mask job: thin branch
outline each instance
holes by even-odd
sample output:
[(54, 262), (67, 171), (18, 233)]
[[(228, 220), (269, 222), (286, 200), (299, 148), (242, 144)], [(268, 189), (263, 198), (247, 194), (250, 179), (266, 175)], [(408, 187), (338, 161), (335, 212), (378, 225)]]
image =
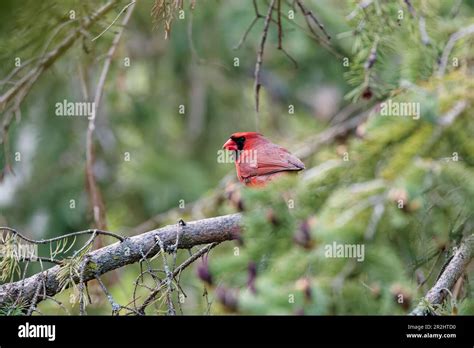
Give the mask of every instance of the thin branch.
[(135, 1), (132, 1), (123, 8), (112, 22), (98, 35), (91, 40), (92, 41), (94, 41), (98, 39), (99, 38), (112, 27), (119, 18), (123, 12), (127, 10), (127, 8), (131, 6), (131, 5), (135, 5)]
[[(122, 242), (115, 243), (89, 253), (89, 263), (94, 267), (85, 267), (82, 282), (86, 283), (96, 277), (129, 264), (139, 262), (142, 258), (141, 250), (152, 249), (148, 255), (149, 259), (160, 251), (161, 247), (156, 245), (157, 236), (162, 240), (164, 249), (169, 250), (175, 247), (176, 240), (176, 226), (175, 224), (126, 239)], [(178, 249), (188, 249), (196, 245), (215, 243), (236, 239), (240, 232), (241, 214), (232, 214), (218, 217), (189, 222), (182, 226), (182, 234), (179, 240)], [(25, 279), (16, 282), (0, 285), (0, 307), (15, 301), (20, 293), (23, 301), (31, 305), (33, 301), (38, 282), (44, 276), (45, 294), (38, 294), (37, 302), (44, 300), (46, 296), (54, 296), (62, 290), (57, 276), (62, 266), (54, 266), (54, 267)], [(77, 285), (80, 281), (78, 275), (70, 275)], [(184, 267), (179, 266), (172, 274), (178, 274)]]
[(405, 4), (406, 4), (411, 15), (416, 18), (416, 12), (410, 0), (404, 0)]
[[(81, 35), (80, 31), (81, 28), (76, 28), (60, 43), (53, 49), (46, 54), (44, 56), (41, 60), (38, 65), (33, 68), (24, 76), (11, 88), (0, 97), (0, 111), (5, 109), (6, 105), (24, 89), (31, 80), (37, 80), (33, 78), (41, 73), (55, 63), (57, 59), (65, 53)], [(89, 17), (85, 17), (82, 19), (82, 29), (86, 29), (91, 27), (94, 24), (114, 7), (116, 0), (110, 0)], [(31, 84), (26, 90), (26, 94), (31, 87)]]
[(443, 133), (445, 129), (449, 127), (464, 111), (469, 105), (466, 100), (458, 100), (452, 108), (438, 118), (437, 123), (438, 127), (436, 127), (431, 136), (429, 140), (425, 143), (425, 148), (429, 148), (438, 141), (440, 137)]
[(439, 68), (437, 74), (441, 78), (445, 73), (449, 56), (456, 42), (468, 35), (474, 34), (474, 24), (469, 26), (461, 29), (455, 33), (451, 35), (444, 49), (442, 56), (441, 56)]
[(192, 263), (198, 259), (198, 258), (207, 253), (219, 244), (218, 242), (213, 242), (206, 246), (201, 249), (191, 256), (185, 261), (176, 269), (174, 273), (174, 277), (176, 277), (180, 275), (182, 271), (186, 268)]
[[(15, 114), (18, 122), (20, 117), (20, 106), (40, 76), (62, 56), (81, 36), (83, 31), (89, 28), (110, 11), (115, 5), (118, 0), (110, 0), (95, 12), (81, 19), (81, 26), (74, 29), (54, 48), (47, 53), (46, 50), (52, 40), (63, 27), (72, 21), (67, 21), (59, 26), (48, 41), (44, 48), (42, 56), (38, 63), (27, 72), (17, 81), (13, 85), (13, 86), (0, 96), (0, 112), (5, 111), (2, 123), (2, 136), (0, 143), (4, 145), (5, 159), (5, 170), (13, 173), (9, 158), (10, 156), (8, 146), (8, 131)], [(25, 61), (22, 66), (14, 69), (7, 77), (4, 81), (8, 81), (27, 65), (38, 59), (36, 58)], [(0, 180), (4, 170), (0, 167)]]
[(70, 237), (88, 234), (99, 234), (104, 235), (111, 236), (117, 239), (122, 242), (126, 239), (125, 238), (115, 233), (96, 229), (92, 229), (74, 232), (66, 234), (61, 236), (48, 239), (44, 239), (38, 240), (31, 239), (23, 235), (15, 229), (8, 227), (0, 227), (0, 231), (7, 231), (11, 233), (28, 242), (35, 244), (46, 244), (57, 241), (66, 239)]
[[(291, 25), (301, 30), (301, 32), (317, 43), (319, 44), (329, 52), (339, 59), (340, 59), (345, 56), (343, 55), (334, 49), (328, 41), (324, 38), (319, 36), (315, 36), (315, 34), (311, 26), (309, 31), (299, 24), (294, 20), (289, 18), (288, 16), (283, 13), (281, 13), (283, 19), (284, 19)], [(307, 23), (306, 21), (307, 25), (308, 27), (308, 21)]]
[(375, 108), (375, 106), (356, 115), (341, 123), (329, 128), (322, 132), (311, 138), (306, 139), (303, 146), (298, 149), (294, 154), (300, 158), (307, 158), (317, 151), (321, 146), (327, 144), (339, 136), (355, 129), (366, 120), (371, 113)]
[(364, 236), (365, 240), (372, 240), (374, 236), (377, 229), (377, 227), (382, 217), (385, 210), (385, 206), (384, 201), (386, 197), (382, 195), (379, 200), (374, 206), (373, 211), (366, 230)]
[(39, 60), (41, 57), (39, 56), (37, 57), (36, 57), (23, 61), (20, 66), (16, 67), (2, 80), (0, 80), (0, 85), (10, 83), (14, 85), (16, 83), (11, 81), (10, 80), (14, 77), (23, 69), (35, 61)]
[[(440, 251), (438, 252), (436, 252), (436, 253), (433, 257), (436, 256), (436, 258), (432, 266), (429, 271), (427, 276), (418, 284), (417, 289), (417, 290), (424, 286), (428, 280), (429, 280), (433, 273), (435, 269), (435, 267), (438, 263), (439, 260), (442, 255), (442, 252)], [(426, 261), (429, 261), (432, 257), (431, 257)]]
[(113, 298), (102, 281), (99, 276), (96, 276), (95, 278), (98, 282), (100, 286), (107, 298), (112, 308), (112, 315), (117, 314), (120, 310), (123, 307), (117, 303)]
[(38, 302), (39, 294), (40, 294), (41, 286), (44, 285), (44, 277), (43, 273), (40, 273), (41, 276), (39, 277), (36, 285), (36, 289), (33, 296), (30, 306), (27, 312), (27, 315), (30, 316), (35, 309)]
[(298, 65), (296, 61), (283, 47), (283, 42), (282, 44), (283, 38), (283, 30), (281, 20), (281, 0), (278, 0), (277, 5), (277, 17), (278, 37), (278, 49), (284, 53), (292, 62), (294, 65), (295, 69), (297, 69)]
[(431, 40), (426, 30), (426, 24), (424, 16), (421, 14), (418, 15), (417, 12), (414, 7), (410, 0), (404, 0), (404, 1), (407, 6), (410, 13), (415, 19), (418, 18), (418, 25), (422, 43), (426, 46), (430, 45), (431, 44)]
[(93, 116), (89, 120), (86, 139), (86, 170), (87, 186), (92, 205), (92, 209), (95, 226), (100, 229), (106, 229), (107, 224), (105, 214), (105, 209), (101, 193), (99, 189), (93, 172), (94, 156), (93, 134), (95, 129), (95, 122), (98, 112), (104, 89), (106, 78), (108, 74), (112, 59), (114, 55), (125, 28), (137, 3), (133, 1), (122, 10), (119, 15), (124, 11), (128, 9), (117, 32), (108, 51), (96, 89), (94, 100), (94, 107), (95, 111)]
[(371, 69), (374, 65), (377, 59), (377, 49), (379, 41), (379, 37), (377, 36), (376, 36), (369, 55), (364, 65), (365, 70), (367, 71)]
[(461, 7), (463, 0), (457, 0), (455, 4), (453, 6), (450, 12), (450, 16), (451, 18), (455, 18), (459, 13), (459, 11)]
[(175, 315), (176, 313), (172, 300), (171, 294), (173, 289), (172, 288), (172, 280), (173, 276), (170, 270), (169, 271), (169, 266), (165, 255), (165, 251), (164, 244), (160, 237), (156, 235), (156, 238), (159, 244), (161, 253), (163, 260), (163, 264), (165, 271), (166, 276), (166, 280), (164, 284), (167, 288), (166, 294), (168, 311), (167, 314), (170, 315)]
[(373, 3), (373, 0), (363, 0), (361, 1), (360, 1), (351, 13), (345, 17), (347, 21), (348, 20), (349, 21), (356, 17), (356, 16), (360, 10), (363, 10)]
[(426, 30), (426, 22), (424, 16), (420, 16), (419, 19), (419, 29), (422, 42), (425, 46), (427, 46), (431, 44), (431, 40)]
[(414, 310), (409, 315), (425, 315), (434, 314), (433, 309), (442, 304), (446, 296), (456, 283), (458, 279), (462, 276), (471, 260), (474, 256), (474, 234), (469, 235), (455, 251), (453, 256), (445, 267), (438, 279), (434, 285)]
[(60, 307), (62, 308), (67, 315), (71, 315), (71, 314), (68, 309), (64, 306), (62, 302), (54, 298), (55, 297), (46, 296), (46, 300), (50, 300), (54, 302)]
[(313, 34), (317, 37), (319, 36), (314, 30), (311, 25), (310, 20), (311, 19), (320, 29), (324, 34), (326, 36), (327, 40), (331, 40), (331, 36), (326, 32), (324, 25), (318, 20), (312, 11), (307, 9), (303, 4), (301, 0), (296, 0), (296, 2), (301, 11), (305, 17), (306, 22), (308, 27)]
[(60, 265), (62, 264), (61, 260), (57, 260), (53, 258), (45, 257), (36, 256), (32, 257), (21, 257), (21, 261), (28, 261), (32, 262), (37, 261), (46, 262), (55, 264)]
[[(201, 249), (197, 252), (191, 256), (178, 267), (174, 270), (173, 275), (174, 278), (179, 277), (182, 271), (204, 254), (208, 253), (208, 252), (220, 243), (214, 242), (206, 246)], [(153, 300), (154, 300), (161, 290), (161, 283), (157, 288), (153, 290), (145, 300), (141, 306), (137, 310), (138, 312), (143, 314), (147, 306), (151, 304)]]
[(273, 8), (275, 4), (275, 0), (272, 0), (269, 6), (267, 13), (265, 17), (264, 26), (257, 55), (257, 60), (255, 68), (254, 76), (255, 82), (254, 81), (255, 104), (255, 110), (258, 115), (259, 109), (259, 97), (261, 85), (260, 78), (260, 74), (261, 68), (263, 61), (263, 57), (266, 39), (268, 34), (269, 27), (272, 16)]
[(84, 286), (85, 288), (84, 279), (84, 272), (87, 265), (90, 260), (90, 258), (87, 254), (84, 258), (84, 262), (82, 263), (80, 267), (79, 286), (79, 303), (80, 315), (82, 316), (86, 314), (85, 306), (84, 293)]
[(259, 13), (257, 5), (256, 0), (253, 0), (253, 4), (255, 13), (255, 18), (254, 18), (249, 26), (244, 33), (244, 34), (237, 45), (232, 49), (237, 50), (242, 46), (242, 45), (245, 41), (248, 35), (256, 23), (260, 18), (264, 18), (262, 17), (264, 16)]
[(460, 100), (454, 105), (452, 109), (451, 109), (438, 119), (438, 124), (444, 127), (450, 126), (461, 113), (467, 108), (469, 104), (466, 100)]

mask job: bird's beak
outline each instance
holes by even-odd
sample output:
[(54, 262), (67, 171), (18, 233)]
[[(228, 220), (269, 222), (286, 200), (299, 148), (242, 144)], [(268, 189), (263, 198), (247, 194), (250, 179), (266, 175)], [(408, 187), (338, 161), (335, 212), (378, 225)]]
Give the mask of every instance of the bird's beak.
[(223, 149), (225, 149), (231, 151), (237, 151), (238, 149), (237, 144), (231, 139), (230, 139), (223, 145)]

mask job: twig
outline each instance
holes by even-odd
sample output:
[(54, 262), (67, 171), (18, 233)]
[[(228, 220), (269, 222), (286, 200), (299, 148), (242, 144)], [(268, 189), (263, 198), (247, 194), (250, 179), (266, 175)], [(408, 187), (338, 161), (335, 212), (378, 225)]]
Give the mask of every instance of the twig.
[(426, 25), (425, 18), (422, 16), (420, 16), (419, 19), (419, 28), (421, 39), (423, 44), (427, 46), (431, 44), (431, 40), (426, 30)]
[(457, 0), (455, 4), (453, 6), (450, 12), (450, 16), (451, 18), (455, 18), (459, 13), (459, 11), (461, 7), (463, 0)]
[(414, 7), (410, 0), (404, 0), (404, 1), (407, 6), (410, 13), (415, 19), (418, 18), (419, 30), (421, 38), (422, 43), (426, 46), (430, 45), (431, 41), (431, 40), (426, 30), (426, 24), (425, 19), (423, 15), (418, 15), (417, 12)]
[(474, 234), (472, 234), (466, 238), (455, 251), (453, 256), (442, 272), (437, 281), (418, 305), (409, 315), (424, 315), (433, 314), (433, 308), (438, 305), (441, 305), (450, 289), (452, 289), (456, 282), (461, 277), (474, 255)]
[(74, 258), (75, 257), (78, 255), (91, 245), (94, 241), (97, 235), (97, 234), (94, 230), (94, 232), (89, 239), (79, 250), (75, 251), (72, 257)]
[(212, 301), (209, 300), (209, 298), (206, 286), (204, 284), (203, 297), (205, 298), (206, 304), (206, 310), (205, 314), (208, 315), (210, 314), (210, 310), (212, 305)]
[(385, 208), (384, 199), (386, 198), (384, 194), (383, 196), (381, 196), (379, 201), (374, 205), (373, 212), (372, 214), (368, 225), (364, 236), (366, 241), (367, 240), (372, 240), (374, 236), (381, 218), (382, 218)]
[(375, 63), (377, 58), (377, 49), (379, 41), (379, 37), (377, 36), (375, 39), (369, 55), (365, 63), (364, 67), (366, 71), (371, 69)]
[(263, 57), (265, 44), (268, 33), (270, 23), (272, 15), (273, 8), (275, 4), (275, 0), (272, 0), (269, 6), (267, 13), (265, 17), (264, 26), (257, 55), (257, 60), (255, 68), (254, 77), (255, 81), (254, 83), (255, 103), (255, 108), (257, 115), (259, 111), (259, 95), (261, 86), (260, 77), (260, 72), (263, 61)]
[(242, 46), (242, 45), (245, 41), (248, 35), (256, 23), (260, 18), (263, 18), (263, 15), (260, 14), (257, 7), (256, 0), (253, 0), (253, 4), (255, 12), (255, 18), (254, 18), (242, 37), (237, 45), (232, 49), (237, 50)]
[(174, 275), (175, 277), (180, 275), (180, 273), (192, 263), (198, 259), (198, 258), (207, 253), (219, 244), (218, 242), (214, 242), (202, 248), (190, 257), (185, 261), (175, 270)]
[(410, 0), (404, 0), (405, 4), (406, 4), (411, 15), (416, 18), (416, 12)]
[[(204, 254), (208, 253), (212, 249), (220, 243), (214, 242), (204, 247), (190, 257), (185, 261), (177, 268), (173, 271), (173, 277), (179, 277), (182, 271)], [(136, 309), (140, 313), (144, 314), (145, 308), (152, 303), (152, 301), (156, 298), (157, 294), (161, 291), (161, 285), (151, 292), (140, 307)]]
[(127, 10), (128, 7), (135, 4), (135, 1), (132, 1), (123, 8), (112, 22), (98, 35), (91, 40), (92, 41), (94, 41), (98, 39), (99, 38), (112, 27), (119, 18), (124, 11)]
[[(150, 273), (155, 281), (156, 285), (160, 284), (159, 283), (159, 279), (155, 274), (151, 265), (148, 259), (148, 256), (158, 244), (157, 240), (154, 245), (149, 248), (149, 249), (145, 254), (140, 248), (140, 252), (142, 256), (142, 258), (139, 263), (140, 265), (141, 275), (143, 275), (147, 272)], [(147, 267), (148, 271), (142, 271), (142, 265), (144, 261), (147, 265)], [(143, 282), (143, 277), (142, 280)]]
[[(53, 49), (46, 53), (46, 50), (50, 42), (59, 31), (65, 24), (65, 22), (59, 26), (45, 46), (43, 54), (37, 65), (30, 69), (26, 74), (13, 84), (13, 86), (0, 96), (0, 113), (6, 109), (2, 124), (2, 137), (0, 144), (4, 144), (5, 160), (5, 170), (13, 173), (9, 158), (8, 137), (8, 130), (15, 114), (18, 121), (19, 120), (20, 110), (20, 105), (26, 97), (33, 86), (44, 71), (54, 64), (56, 60), (68, 50), (82, 34), (83, 31), (90, 27), (113, 8), (117, 0), (111, 0), (88, 17), (85, 17), (81, 20), (82, 26), (73, 30)], [(27, 61), (20, 67), (14, 69), (4, 81), (8, 81), (12, 77), (18, 73), (22, 68), (36, 59), (36, 58)], [(0, 176), (1, 178), (3, 169), (0, 167)], [(13, 105), (9, 104), (13, 101)]]
[(452, 109), (451, 109), (446, 113), (438, 120), (438, 124), (444, 127), (446, 127), (452, 124), (457, 117), (467, 108), (468, 104), (466, 100), (461, 100), (456, 103)]
[(157, 240), (158, 240), (163, 260), (164, 270), (165, 268), (166, 279), (165, 284), (167, 288), (166, 294), (168, 311), (168, 315), (176, 315), (176, 313), (172, 300), (171, 294), (173, 289), (172, 286), (172, 280), (173, 276), (169, 269), (169, 267), (166, 259), (165, 252), (164, 244), (159, 236), (156, 236)]
[(282, 44), (283, 38), (283, 32), (281, 20), (281, 0), (277, 0), (277, 17), (278, 37), (278, 49), (284, 53), (292, 62), (294, 65), (295, 69), (299, 67), (295, 59), (284, 49)]
[(441, 135), (442, 135), (444, 130), (452, 124), (463, 111), (467, 108), (468, 104), (466, 100), (460, 100), (449, 110), (437, 120), (438, 127), (434, 130), (429, 140), (425, 144), (425, 149), (430, 149), (432, 145), (436, 143)]
[(60, 265), (63, 263), (59, 260), (57, 260), (53, 258), (45, 257), (36, 256), (32, 257), (21, 257), (21, 261), (26, 261), (30, 262), (35, 261), (40, 261), (44, 262), (53, 263), (59, 265)]
[(80, 315), (82, 316), (86, 314), (85, 308), (84, 293), (84, 272), (85, 268), (89, 262), (91, 260), (90, 259), (89, 255), (86, 255), (80, 267), (79, 288), (79, 303)]
[(304, 145), (300, 147), (296, 152), (295, 150), (295, 155), (301, 158), (308, 158), (312, 154), (316, 152), (321, 146), (328, 143), (333, 140), (337, 137), (350, 131), (357, 128), (361, 124), (363, 123), (374, 109), (373, 107), (358, 114), (339, 124), (329, 128), (313, 137), (305, 140)]
[[(283, 19), (284, 19), (291, 25), (299, 29), (303, 33), (311, 39), (322, 46), (324, 48), (330, 53), (334, 55), (336, 58), (340, 59), (345, 56), (344, 55), (334, 49), (330, 44), (325, 38), (319, 36), (315, 36), (315, 34), (311, 26), (309, 31), (299, 24), (294, 20), (290, 19), (288, 16), (283, 13), (281, 13)], [(306, 23), (308, 27), (308, 22), (306, 22)]]
[(15, 83), (11, 81), (10, 80), (18, 73), (23, 69), (35, 61), (40, 59), (41, 57), (39, 56), (37, 57), (36, 57), (23, 61), (20, 66), (16, 67), (2, 80), (0, 80), (0, 85), (10, 83), (14, 85)]
[(48, 239), (34, 240), (27, 237), (23, 235), (16, 230), (12, 228), (8, 227), (0, 227), (0, 231), (7, 231), (16, 235), (20, 238), (28, 242), (35, 244), (46, 244), (57, 241), (74, 236), (89, 234), (99, 234), (104, 235), (111, 236), (117, 239), (122, 242), (126, 239), (125, 238), (115, 233), (96, 229), (91, 229), (80, 231), (70, 233), (61, 236)]
[(117, 32), (108, 51), (96, 89), (94, 100), (94, 115), (89, 120), (86, 139), (86, 170), (87, 186), (92, 205), (92, 209), (95, 226), (100, 229), (105, 229), (107, 228), (104, 205), (101, 193), (99, 189), (93, 172), (94, 156), (93, 134), (95, 129), (95, 123), (103, 93), (105, 82), (111, 63), (113, 57), (123, 33), (124, 29), (128, 22), (137, 2), (133, 1), (122, 10), (119, 15), (124, 11), (128, 9)]
[[(22, 91), (25, 90), (25, 95), (28, 93), (33, 83), (29, 84), (32, 81), (36, 81), (37, 77), (45, 70), (53, 64), (54, 64), (57, 59), (66, 52), (81, 35), (80, 28), (76, 28), (60, 43), (53, 49), (46, 54), (44, 56), (38, 64), (38, 65), (33, 68), (24, 76), (11, 88), (0, 97), (0, 111), (5, 109), (6, 105)], [(82, 20), (82, 29), (86, 29), (90, 27), (106, 14), (114, 7), (116, 0), (110, 0), (89, 17), (84, 17)]]
[(119, 314), (118, 313), (122, 307), (122, 306), (117, 303), (113, 298), (102, 281), (99, 276), (96, 276), (95, 278), (98, 282), (100, 286), (107, 298), (112, 308), (112, 315), (117, 314)]
[(44, 279), (43, 275), (41, 272), (41, 277), (39, 277), (34, 295), (29, 308), (27, 312), (27, 314), (29, 317), (36, 308), (41, 287), (41, 285), (44, 285), (43, 281)]
[(331, 39), (331, 37), (327, 32), (324, 27), (324, 26), (316, 17), (311, 10), (308, 10), (303, 4), (301, 0), (296, 0), (296, 2), (301, 11), (305, 17), (306, 22), (308, 27), (313, 34), (317, 37), (318, 37), (317, 33), (314, 30), (311, 25), (310, 20), (311, 19), (320, 29), (324, 34), (329, 41)]
[(456, 42), (462, 38), (468, 35), (474, 34), (474, 24), (469, 26), (461, 29), (455, 33), (451, 35), (445, 47), (442, 55), (440, 61), (439, 67), (437, 73), (438, 77), (442, 77), (445, 73), (449, 56)]
[[(442, 252), (437, 252), (437, 255), (435, 260), (427, 275), (424, 280), (423, 279), (417, 287), (417, 290), (423, 286), (429, 279), (432, 275), (434, 271), (435, 267), (437, 264), (442, 254)], [(428, 259), (427, 261), (429, 261)]]
[(70, 315), (70, 313), (68, 309), (64, 306), (62, 302), (59, 301), (53, 297), (49, 296), (46, 296), (46, 300), (50, 300), (54, 302), (63, 309), (66, 314), (69, 315)]
[(346, 20), (348, 20), (348, 21), (354, 18), (360, 10), (362, 10), (366, 8), (373, 3), (373, 0), (363, 0), (359, 2), (355, 8), (350, 14), (346, 16)]
[[(94, 279), (96, 275), (101, 275), (129, 264), (135, 263), (143, 259), (140, 250), (147, 250), (156, 243), (156, 235), (161, 238), (165, 251), (176, 244), (176, 224), (131, 237), (120, 243), (115, 243), (89, 253), (90, 263), (94, 264), (93, 271), (87, 267), (84, 273), (84, 282)], [(195, 245), (216, 243), (237, 238), (240, 232), (241, 214), (232, 214), (218, 217), (189, 222), (183, 228), (178, 247), (180, 249), (188, 249)], [(23, 301), (30, 304), (34, 296), (38, 280), (45, 276), (45, 295), (53, 296), (62, 290), (57, 276), (62, 267), (55, 266), (45, 271), (16, 282), (0, 285), (0, 307), (15, 300), (21, 291)], [(162, 249), (156, 245), (147, 257), (152, 257)], [(79, 283), (79, 276), (71, 275), (75, 284)], [(45, 298), (40, 294), (37, 301), (41, 301)], [(183, 268), (179, 267), (173, 273), (178, 272)]]

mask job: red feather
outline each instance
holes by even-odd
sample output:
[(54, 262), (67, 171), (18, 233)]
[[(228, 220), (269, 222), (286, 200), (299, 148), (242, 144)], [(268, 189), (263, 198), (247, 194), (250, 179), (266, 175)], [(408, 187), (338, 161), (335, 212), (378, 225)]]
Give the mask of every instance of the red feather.
[(224, 145), (224, 148), (237, 152), (235, 164), (238, 178), (242, 182), (248, 186), (261, 186), (284, 174), (300, 171), (306, 168), (304, 165), (297, 157), (293, 155), (286, 149), (271, 142), (262, 135), (254, 132), (242, 132), (238, 133), (234, 133)]

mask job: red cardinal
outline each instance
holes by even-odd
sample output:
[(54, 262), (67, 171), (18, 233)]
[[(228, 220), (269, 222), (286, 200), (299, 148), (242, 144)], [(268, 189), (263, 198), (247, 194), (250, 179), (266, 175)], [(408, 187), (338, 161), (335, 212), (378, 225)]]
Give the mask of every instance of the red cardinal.
[(238, 179), (247, 186), (263, 186), (277, 177), (293, 172), (301, 171), (305, 168), (304, 164), (296, 157), (283, 148), (271, 142), (262, 135), (255, 132), (242, 132), (232, 134), (228, 141), (222, 147), (230, 151), (235, 151), (235, 162)]

